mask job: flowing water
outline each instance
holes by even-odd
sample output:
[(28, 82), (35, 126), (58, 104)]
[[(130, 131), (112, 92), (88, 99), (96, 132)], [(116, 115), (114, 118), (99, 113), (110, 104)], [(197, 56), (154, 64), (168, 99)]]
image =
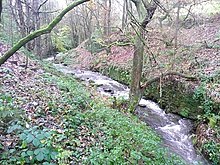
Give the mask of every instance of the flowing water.
[[(187, 164), (205, 164), (203, 165), (209, 164), (201, 155), (197, 154), (195, 149), (193, 146), (192, 141), (190, 137), (190, 132), (194, 126), (191, 120), (185, 119), (173, 114), (167, 114), (155, 103), (149, 100), (141, 99), (140, 103), (135, 112), (140, 119), (146, 123), (156, 131), (161, 137), (163, 141), (163, 145), (167, 147), (170, 151), (178, 155), (184, 159)], [(77, 69), (72, 69), (62, 65), (63, 64), (54, 64), (56, 68), (62, 72), (67, 74), (71, 74), (89, 84), (90, 83), (97, 85), (97, 89), (101, 94), (109, 96), (113, 96), (117, 98), (119, 97), (123, 97), (128, 100), (129, 93), (129, 89), (128, 87), (117, 82), (111, 79), (96, 72), (79, 70)]]

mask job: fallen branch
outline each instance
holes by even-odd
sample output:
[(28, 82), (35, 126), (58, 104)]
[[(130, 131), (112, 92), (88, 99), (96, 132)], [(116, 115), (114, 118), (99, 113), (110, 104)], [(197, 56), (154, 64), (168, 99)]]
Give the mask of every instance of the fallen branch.
[(53, 29), (62, 19), (65, 15), (75, 7), (85, 2), (89, 1), (91, 0), (78, 0), (73, 2), (63, 10), (62, 10), (60, 14), (56, 16), (54, 20), (46, 27), (42, 28), (31, 33), (17, 42), (14, 46), (3, 55), (0, 59), (0, 66), (6, 62), (8, 58), (9, 58), (18, 50), (27, 43), (32, 40), (44, 34), (50, 33)]
[(161, 74), (161, 75), (154, 78), (144, 83), (141, 87), (142, 91), (143, 90), (148, 86), (155, 82), (161, 80), (159, 79), (163, 78), (167, 76), (176, 76), (187, 79), (187, 80), (194, 81), (198, 81), (198, 78), (182, 74), (183, 73), (173, 72), (167, 72), (169, 73)]

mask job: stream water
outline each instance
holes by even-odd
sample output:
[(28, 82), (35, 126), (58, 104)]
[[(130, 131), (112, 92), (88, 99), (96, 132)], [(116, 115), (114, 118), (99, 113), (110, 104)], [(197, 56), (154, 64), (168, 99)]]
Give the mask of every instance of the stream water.
[[(193, 146), (192, 141), (190, 137), (190, 133), (193, 127), (192, 121), (185, 119), (173, 114), (167, 114), (155, 103), (149, 100), (141, 99), (140, 103), (135, 112), (140, 119), (146, 123), (156, 131), (161, 137), (163, 141), (163, 145), (167, 147), (170, 151), (178, 155), (184, 159), (187, 164), (205, 164), (203, 165), (209, 164), (201, 155), (197, 154), (195, 149)], [(115, 96), (116, 98), (121, 97), (128, 99), (129, 93), (129, 89), (128, 87), (117, 82), (111, 79), (96, 72), (80, 70), (76, 69), (69, 68), (60, 64), (54, 64), (55, 67), (60, 71), (66, 74), (71, 74), (87, 83), (93, 83), (97, 85), (97, 89), (101, 94), (109, 96)]]

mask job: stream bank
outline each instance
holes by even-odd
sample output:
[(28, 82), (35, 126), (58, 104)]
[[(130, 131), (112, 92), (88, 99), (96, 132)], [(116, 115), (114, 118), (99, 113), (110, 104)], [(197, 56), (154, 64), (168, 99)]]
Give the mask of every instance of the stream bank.
[[(177, 115), (171, 114), (166, 114), (157, 104), (153, 102), (148, 100), (142, 99), (139, 104), (140, 106), (137, 108), (135, 113), (139, 116), (139, 118), (150, 126), (162, 137), (164, 146), (168, 147), (170, 151), (180, 156), (189, 164), (198, 164), (196, 163), (208, 164), (208, 162), (201, 156), (197, 154), (193, 146), (191, 136), (191, 131), (193, 127), (193, 123), (187, 119), (183, 119)], [(80, 79), (88, 83), (93, 83), (97, 85), (97, 89), (101, 94), (109, 96), (120, 97), (128, 98), (129, 88), (111, 79), (96, 72), (74, 69), (64, 66), (61, 64), (54, 64), (57, 69), (62, 72), (67, 74), (71, 74)]]
[[(191, 133), (193, 133), (193, 142), (196, 149), (203, 154), (206, 158), (210, 160), (216, 165), (220, 163), (220, 131), (218, 126), (220, 125), (220, 118), (217, 117), (220, 115), (220, 103), (218, 99), (216, 99), (215, 95), (218, 96), (218, 94), (211, 92), (207, 88), (207, 84), (211, 86), (211, 83), (215, 82), (216, 79), (220, 79), (218, 73), (217, 75), (213, 75), (208, 78), (208, 81), (197, 83), (199, 82), (192, 82), (173, 76), (167, 77), (159, 81), (155, 82), (150, 85), (146, 89), (144, 93), (144, 98), (155, 101), (157, 103), (164, 109), (166, 113), (170, 113), (175, 114), (184, 118), (190, 119), (194, 121), (193, 128)], [(130, 74), (128, 70), (124, 69), (119, 66), (104, 66), (102, 64), (100, 68), (95, 67), (94, 71), (102, 72), (103, 74), (123, 83), (129, 85), (130, 81)], [(147, 81), (144, 77), (143, 82)]]
[[(182, 116), (182, 117), (191, 119), (195, 121), (193, 132), (196, 135), (193, 135), (193, 141), (196, 148), (208, 158), (215, 163), (213, 164), (219, 164), (220, 132), (217, 126), (220, 124), (220, 120), (216, 118), (218, 115), (220, 107), (218, 103), (215, 99), (209, 99), (206, 94), (207, 90), (207, 86), (201, 84), (189, 82), (184, 80), (177, 77), (168, 77), (160, 82), (156, 82), (150, 85), (145, 92), (145, 98), (152, 100), (158, 103), (162, 109), (163, 109), (168, 113), (173, 113)], [(63, 56), (56, 59), (55, 63), (61, 63), (67, 66), (74, 68), (90, 70), (101, 73), (123, 84), (129, 85), (130, 81), (130, 72), (129, 70), (130, 62), (127, 56), (132, 54), (132, 49), (128, 48), (117, 48), (117, 52), (122, 52), (127, 49), (126, 54), (126, 59), (122, 54), (113, 54), (106, 57), (106, 54), (102, 52), (99, 54), (92, 55), (88, 53), (84, 48), (78, 48), (68, 53)], [(119, 58), (118, 55), (122, 56), (119, 60), (115, 61), (118, 64), (111, 64), (111, 62), (107, 62), (112, 58)], [(216, 76), (208, 78), (211, 81), (215, 82)], [(143, 77), (150, 78), (154, 75), (147, 75), (143, 74)], [(152, 70), (150, 74), (154, 71), (156, 75), (159, 74), (156, 70)], [(209, 125), (214, 125), (214, 128)], [(142, 82), (145, 82), (144, 78)], [(162, 98), (161, 95), (161, 90), (162, 92)]]

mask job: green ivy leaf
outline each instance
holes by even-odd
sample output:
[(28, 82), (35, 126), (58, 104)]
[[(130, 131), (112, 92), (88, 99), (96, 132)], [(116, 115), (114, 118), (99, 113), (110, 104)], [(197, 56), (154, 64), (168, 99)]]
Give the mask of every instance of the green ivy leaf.
[(28, 142), (26, 143), (29, 143), (33, 141), (34, 140), (34, 136), (32, 134), (28, 134), (27, 137), (26, 141)]
[(43, 152), (39, 152), (37, 156), (36, 155), (36, 159), (39, 161), (42, 161), (44, 159), (44, 155)]
[(41, 151), (45, 154), (49, 154), (49, 150), (46, 148), (42, 148), (42, 150)]
[(50, 155), (52, 160), (55, 160), (57, 155), (57, 152), (52, 152)]
[(27, 156), (26, 152), (22, 152), (21, 155), (23, 158)]
[(48, 162), (44, 162), (43, 165), (50, 165), (50, 163)]
[(37, 147), (42, 143), (38, 140), (40, 139), (35, 138), (33, 141), (33, 145), (36, 147)]
[(20, 138), (21, 140), (25, 140), (27, 136), (25, 133), (21, 133), (23, 134), (20, 134)]
[(33, 156), (34, 154), (34, 152), (32, 151), (27, 151), (27, 155), (29, 156)]
[(27, 143), (24, 141), (23, 140), (21, 147), (22, 148), (26, 148), (27, 147)]
[(43, 134), (39, 134), (35, 136), (37, 137), (37, 138), (41, 140), (44, 139), (45, 136)]
[(10, 149), (9, 152), (11, 154), (15, 152), (17, 150), (13, 149)]
[(49, 138), (51, 135), (51, 133), (49, 132), (45, 132), (44, 135), (45, 137)]
[(40, 153), (40, 149), (36, 149), (34, 152), (35, 155), (38, 155)]

